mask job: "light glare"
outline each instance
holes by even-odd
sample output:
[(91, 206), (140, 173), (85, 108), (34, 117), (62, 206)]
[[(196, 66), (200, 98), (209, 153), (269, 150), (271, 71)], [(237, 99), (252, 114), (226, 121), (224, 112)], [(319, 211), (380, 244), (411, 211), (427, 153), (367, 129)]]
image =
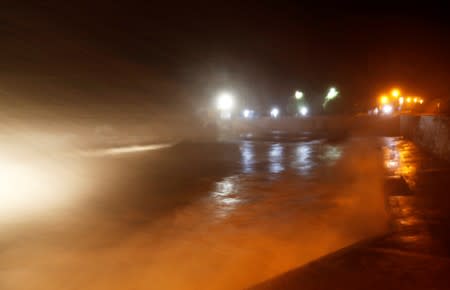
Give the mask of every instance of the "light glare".
[(254, 114), (254, 111), (253, 110), (245, 109), (244, 109), (242, 113), (243, 117), (246, 118), (252, 118)]
[(325, 107), (327, 103), (337, 97), (339, 93), (335, 87), (331, 87), (328, 92), (325, 98), (325, 100), (323, 104), (323, 107)]
[(0, 156), (0, 219), (4, 221), (9, 220), (26, 219), (41, 213), (48, 213), (64, 206), (75, 200), (75, 189), (78, 188), (78, 178), (72, 174), (71, 170), (67, 170), (67, 166), (63, 171), (59, 162), (63, 164), (70, 164), (75, 171), (77, 166), (65, 162), (64, 160), (49, 160), (39, 157), (34, 158), (27, 155), (26, 158), (17, 156), (13, 157), (4, 156)]
[(394, 89), (391, 91), (391, 95), (394, 97), (399, 97), (400, 95), (400, 90), (398, 89)]
[(335, 89), (337, 88), (331, 87), (329, 90), (328, 95), (327, 93), (326, 99), (329, 100), (333, 99), (340, 93)]
[(383, 106), (382, 109), (383, 113), (386, 114), (391, 114), (393, 111), (393, 107), (391, 105), (387, 104)]
[(277, 118), (279, 114), (279, 109), (275, 107), (276, 108), (272, 108), (272, 110), (270, 112), (271, 117), (273, 118)]
[(162, 144), (142, 145), (135, 145), (123, 147), (117, 147), (113, 148), (101, 149), (89, 151), (85, 151), (81, 152), (81, 155), (86, 156), (98, 156), (117, 155), (131, 153), (137, 153), (142, 152), (162, 149), (171, 147), (176, 143), (160, 143)]
[(222, 92), (218, 97), (217, 106), (218, 109), (222, 111), (231, 110), (233, 106), (233, 97), (230, 93), (226, 92)]
[(387, 104), (389, 102), (389, 98), (385, 95), (384, 95), (380, 97), (380, 100), (381, 104)]
[(303, 107), (300, 107), (299, 111), (302, 116), (306, 116), (308, 113), (308, 108), (305, 106), (301, 106)]

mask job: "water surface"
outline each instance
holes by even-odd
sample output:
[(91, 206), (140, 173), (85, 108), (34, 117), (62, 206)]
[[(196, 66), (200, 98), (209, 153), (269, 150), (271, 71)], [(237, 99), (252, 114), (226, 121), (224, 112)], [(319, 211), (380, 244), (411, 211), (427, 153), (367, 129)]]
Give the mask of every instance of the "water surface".
[(188, 289), (239, 289), (255, 284), (357, 241), (383, 232), (387, 226), (383, 192), (384, 165), (383, 140), (364, 138), (332, 143), (321, 140), (302, 142), (263, 142), (243, 141), (234, 143), (182, 144), (149, 152), (95, 156), (84, 156), (77, 160), (85, 170), (78, 176), (83, 184), (72, 201), (61, 205), (53, 211), (39, 211), (35, 218), (16, 222), (12, 228), (10, 220), (3, 228), (1, 241), (0, 278), (2, 289)]

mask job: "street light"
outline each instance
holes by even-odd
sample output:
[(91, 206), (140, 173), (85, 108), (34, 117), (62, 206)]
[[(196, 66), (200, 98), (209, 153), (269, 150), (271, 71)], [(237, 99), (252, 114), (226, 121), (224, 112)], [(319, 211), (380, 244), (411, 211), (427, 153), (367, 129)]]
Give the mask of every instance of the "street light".
[(220, 117), (223, 119), (230, 119), (231, 117), (231, 111), (234, 105), (234, 98), (232, 94), (228, 92), (222, 92), (218, 95), (217, 100), (217, 109), (218, 109), (220, 113)]
[(279, 109), (275, 107), (271, 109), (270, 114), (272, 118), (277, 118), (279, 114)]
[(298, 100), (302, 98), (303, 98), (304, 95), (303, 92), (297, 90), (295, 93), (295, 98)]
[(382, 109), (383, 113), (386, 114), (391, 114), (393, 111), (393, 107), (391, 105), (387, 104), (383, 106)]
[(301, 106), (299, 109), (299, 114), (300, 112), (301, 116), (306, 116), (308, 113), (308, 108), (305, 106)]
[(234, 99), (232, 94), (228, 92), (223, 92), (221, 93), (220, 93), (217, 99), (217, 106), (218, 110), (223, 111), (228, 111), (232, 109), (234, 101), (232, 100)]
[(331, 87), (328, 92), (325, 98), (325, 100), (323, 104), (323, 107), (325, 107), (328, 102), (334, 99), (338, 96), (339, 93), (335, 87)]
[(388, 96), (384, 95), (383, 94), (380, 98), (380, 103), (382, 104), (386, 104), (390, 101), (389, 100)]
[(400, 96), (400, 90), (395, 88), (391, 91), (391, 95), (396, 98)]
[(339, 92), (335, 89), (337, 88), (331, 87), (329, 90), (328, 95), (327, 93), (327, 98), (330, 99), (334, 99), (338, 94)]
[(244, 109), (242, 113), (243, 117), (247, 119), (253, 118), (254, 114), (254, 111), (249, 109)]

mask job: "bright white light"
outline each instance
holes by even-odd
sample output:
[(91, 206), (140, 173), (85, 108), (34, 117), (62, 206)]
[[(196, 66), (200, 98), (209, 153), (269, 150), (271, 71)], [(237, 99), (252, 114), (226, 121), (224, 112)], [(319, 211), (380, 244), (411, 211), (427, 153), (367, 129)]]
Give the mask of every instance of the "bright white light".
[(393, 107), (391, 105), (387, 104), (383, 106), (382, 109), (383, 113), (386, 114), (391, 114), (393, 111)]
[(323, 107), (325, 107), (327, 103), (337, 97), (339, 93), (336, 88), (332, 87), (331, 87), (328, 92), (325, 98), (325, 100), (323, 104)]
[[(31, 156), (26, 155), (26, 157), (17, 157), (0, 156), (0, 220), (4, 221), (29, 218), (39, 213), (49, 213), (75, 200), (75, 193), (78, 186), (77, 177), (72, 172), (72, 168), (75, 172), (79, 168), (71, 163), (60, 160), (55, 161), (52, 159), (48, 160), (38, 157), (34, 158)], [(68, 170), (67, 163), (71, 166)]]
[(299, 111), (302, 116), (306, 116), (308, 113), (308, 108), (305, 106), (301, 106), (303, 107), (300, 107)]
[(335, 98), (340, 93), (335, 89), (337, 88), (331, 87), (329, 90), (329, 91), (326, 97), (326, 100), (331, 100)]
[(224, 111), (228, 111), (232, 109), (234, 103), (232, 94), (231, 94), (227, 92), (223, 92), (218, 96), (217, 105), (218, 110)]
[(303, 96), (304, 95), (303, 92), (299, 91), (296, 91), (295, 94), (295, 98), (297, 99), (301, 99)]
[(379, 109), (377, 108), (374, 109), (374, 114), (378, 115), (377, 114), (379, 113)]
[(253, 110), (245, 109), (244, 109), (242, 113), (243, 117), (246, 118), (253, 118), (254, 114), (254, 111)]
[(273, 118), (277, 118), (279, 114), (279, 109), (275, 107), (276, 108), (272, 108), (270, 112), (271, 117)]

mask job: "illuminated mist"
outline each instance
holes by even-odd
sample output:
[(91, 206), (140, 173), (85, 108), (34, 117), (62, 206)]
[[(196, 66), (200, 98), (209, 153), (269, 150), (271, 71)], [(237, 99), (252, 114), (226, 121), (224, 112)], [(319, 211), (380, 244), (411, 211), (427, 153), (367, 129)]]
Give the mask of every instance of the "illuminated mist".
[[(124, 285), (132, 285), (136, 289), (241, 289), (270, 278), (360, 240), (382, 233), (385, 229), (387, 220), (382, 189), (383, 171), (383, 156), (376, 140), (363, 140), (353, 139), (341, 144), (328, 144), (322, 141), (286, 144), (242, 143), (239, 155), (228, 155), (225, 160), (237, 159), (241, 169), (222, 170), (202, 162), (196, 166), (210, 168), (203, 172), (192, 172), (188, 158), (199, 160), (197, 155), (184, 159), (186, 163), (177, 162), (173, 165), (186, 171), (169, 174), (179, 185), (162, 182), (165, 169), (160, 161), (172, 162), (172, 155), (181, 150), (190, 155), (194, 154), (190, 147), (174, 147), (141, 153), (98, 157), (89, 168), (94, 179), (88, 174), (82, 181), (91, 185), (83, 188), (84, 208), (72, 208), (59, 214), (61, 218), (45, 219), (39, 223), (43, 229), (35, 228), (29, 234), (16, 227), (16, 238), (4, 236), (3, 243), (7, 245), (2, 254), (0, 266), (9, 265), (10, 261), (15, 261), (15, 266), (0, 274), (0, 279), (7, 289), (24, 289), (33, 284), (34, 289), (67, 289), (71, 287), (87, 289), (123, 289)], [(235, 145), (230, 144), (227, 148), (206, 147), (201, 151), (212, 159), (221, 158), (213, 152), (233, 152)], [(116, 205), (108, 206), (108, 199), (114, 199), (113, 191), (137, 200), (136, 204), (120, 199)], [(58, 196), (69, 192), (58, 186), (62, 179), (51, 182), (44, 179), (50, 189), (59, 191)], [(190, 177), (211, 176), (202, 182), (195, 181)], [(156, 209), (172, 200), (161, 214)], [(82, 165), (87, 166), (92, 157), (84, 157)], [(181, 190), (183, 195), (173, 195), (172, 190)], [(281, 164), (275, 173), (271, 168), (277, 163)], [(158, 170), (151, 168), (151, 164), (160, 164)], [(210, 175), (211, 170), (218, 172), (215, 178)], [(36, 217), (47, 214), (41, 211)], [(37, 206), (39, 198), (32, 203)]]

